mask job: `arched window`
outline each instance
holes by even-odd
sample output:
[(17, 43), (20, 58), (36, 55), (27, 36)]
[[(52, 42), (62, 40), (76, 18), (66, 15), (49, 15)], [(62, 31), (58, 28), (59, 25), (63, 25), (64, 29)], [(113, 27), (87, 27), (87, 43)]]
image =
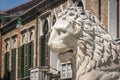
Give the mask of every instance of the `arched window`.
[(48, 23), (47, 19), (44, 19), (43, 22), (43, 26), (42, 30), (44, 35), (47, 34), (48, 30)]
[(49, 59), (48, 61), (49, 57), (49, 52), (47, 42), (48, 42), (49, 34), (48, 32), (49, 28), (48, 22), (46, 17), (42, 18), (42, 27), (41, 25), (42, 29), (41, 27), (42, 31), (41, 29), (43, 35), (40, 37), (40, 45), (41, 59), (41, 66), (48, 66), (49, 64)]

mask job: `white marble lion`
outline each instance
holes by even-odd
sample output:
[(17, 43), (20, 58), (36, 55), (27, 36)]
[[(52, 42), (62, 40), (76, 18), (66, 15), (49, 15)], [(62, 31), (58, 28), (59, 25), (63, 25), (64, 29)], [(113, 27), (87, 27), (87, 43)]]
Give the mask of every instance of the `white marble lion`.
[(119, 54), (117, 50), (117, 47), (115, 43), (111, 37), (106, 31), (103, 27), (104, 27), (95, 16), (91, 13), (83, 9), (83, 7), (76, 7), (72, 6), (67, 8), (62, 12), (60, 13), (58, 18), (52, 29), (48, 45), (49, 45), (50, 49), (58, 54), (61, 62), (71, 61), (72, 65), (73, 74), (72, 72), (73, 77), (72, 80), (120, 80), (120, 71), (119, 58)]

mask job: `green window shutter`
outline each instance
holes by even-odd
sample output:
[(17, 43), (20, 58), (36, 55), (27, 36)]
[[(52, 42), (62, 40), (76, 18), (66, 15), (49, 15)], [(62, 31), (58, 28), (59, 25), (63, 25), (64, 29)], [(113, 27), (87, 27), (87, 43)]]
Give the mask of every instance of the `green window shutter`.
[(14, 48), (13, 50), (12, 48), (11, 55), (11, 80), (15, 80), (16, 76), (16, 48)]
[(9, 80), (9, 73), (10, 75), (9, 70), (9, 52), (6, 52), (4, 56), (4, 73), (5, 71), (4, 76), (4, 80)]
[(4, 72), (7, 72), (7, 51), (4, 55)]
[(33, 50), (34, 52), (33, 48), (34, 50), (34, 45), (33, 40), (31, 43), (30, 41), (27, 45), (27, 55), (28, 53), (27, 58), (28, 63), (27, 66), (28, 67), (27, 74), (29, 77), (30, 73), (29, 69), (32, 67), (33, 67), (33, 52), (34, 54)]
[(22, 46), (18, 48), (18, 78), (23, 78), (24, 72), (23, 73), (24, 69), (24, 66), (23, 68), (24, 65), (23, 66), (24, 61), (23, 58), (24, 60), (24, 55), (23, 51), (24, 47), (23, 49), (24, 46)]
[(18, 78), (21, 78), (22, 77), (21, 68), (21, 55), (22, 51), (20, 50), (22, 50), (20, 46), (18, 49)]
[(30, 43), (27, 44), (28, 56), (28, 67), (30, 68), (31, 61), (30, 52), (31, 54)]
[(30, 64), (31, 66), (29, 67), (33, 67), (33, 63), (34, 53), (34, 42), (32, 42), (34, 41), (30, 42), (30, 49), (31, 51), (30, 56), (31, 60), (30, 58), (31, 63)]
[(22, 45), (22, 53), (21, 60), (22, 72), (22, 79), (24, 76), (24, 45)]
[(29, 70), (31, 61), (29, 60), (31, 60), (30, 56), (29, 56), (31, 51), (30, 50), (30, 43), (28, 43), (27, 46), (27, 52), (28, 56), (27, 54), (28, 59), (27, 60), (28, 62), (27, 67), (28, 65), (27, 75), (29, 76), (30, 75), (30, 71)]
[(5, 57), (5, 64), (6, 62), (5, 67), (5, 71), (9, 71), (9, 52), (6, 52)]
[(24, 77), (29, 76), (29, 72), (28, 61), (28, 48), (26, 43), (24, 46)]

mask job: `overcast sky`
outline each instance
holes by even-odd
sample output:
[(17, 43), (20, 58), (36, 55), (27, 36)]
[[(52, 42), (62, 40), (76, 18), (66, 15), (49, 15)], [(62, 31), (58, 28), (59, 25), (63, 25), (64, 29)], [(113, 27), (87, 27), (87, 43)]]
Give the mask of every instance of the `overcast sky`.
[(27, 2), (30, 0), (0, 0), (0, 10), (7, 10), (17, 6)]

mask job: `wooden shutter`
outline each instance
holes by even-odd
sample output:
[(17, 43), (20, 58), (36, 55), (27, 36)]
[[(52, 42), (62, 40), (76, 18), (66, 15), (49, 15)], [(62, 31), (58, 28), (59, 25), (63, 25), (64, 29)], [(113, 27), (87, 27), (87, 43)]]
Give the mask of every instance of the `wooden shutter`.
[(31, 51), (30, 47), (30, 43), (28, 43), (27, 46), (27, 52), (28, 56), (27, 54), (28, 59), (27, 57), (28, 65), (27, 63), (28, 67), (27, 74), (30, 75), (30, 70), (29, 72), (30, 64), (31, 60), (30, 62), (31, 58), (30, 53), (31, 52), (30, 49)]
[(29, 61), (31, 61), (30, 65), (32, 66), (29, 67), (33, 67), (33, 63), (34, 53), (34, 42), (32, 42), (34, 41), (30, 42), (31, 48), (30, 46), (31, 52), (30, 56), (31, 60)]
[(11, 55), (11, 80), (15, 80), (16, 76), (16, 48), (14, 48), (13, 50), (12, 48)]
[(29, 70), (28, 65), (28, 51), (27, 44), (24, 44), (24, 77), (28, 76), (28, 68)]
[(8, 71), (9, 71), (9, 52), (6, 52), (4, 56), (5, 63), (4, 67), (5, 65), (5, 72)]
[(10, 75), (9, 70), (9, 52), (6, 52), (4, 56), (4, 80), (9, 80), (9, 73)]
[(23, 51), (24, 47), (23, 49), (24, 46), (22, 46), (18, 48), (18, 78), (23, 78), (24, 72), (23, 73), (24, 69), (24, 55)]
[(29, 77), (30, 73), (29, 69), (33, 67), (33, 59), (34, 55), (33, 57), (34, 51), (33, 53), (34, 49), (33, 51), (34, 47), (34, 44), (33, 41), (27, 44), (27, 51), (28, 55), (27, 57), (28, 65), (27, 63), (28, 67), (28, 70), (27, 71)]

